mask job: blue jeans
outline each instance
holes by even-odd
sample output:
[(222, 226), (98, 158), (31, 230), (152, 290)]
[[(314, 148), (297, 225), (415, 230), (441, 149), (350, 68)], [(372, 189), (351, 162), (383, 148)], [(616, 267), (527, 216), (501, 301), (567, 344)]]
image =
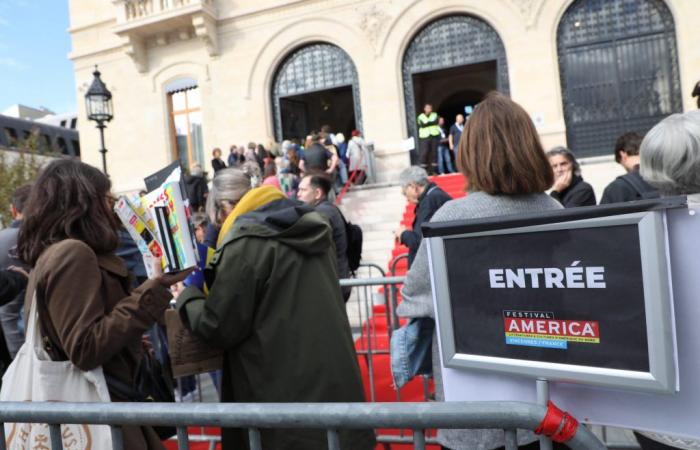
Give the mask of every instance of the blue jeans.
[(454, 173), (455, 171), (452, 162), (450, 151), (448, 147), (444, 145), (439, 145), (437, 150), (438, 168), (438, 174)]
[(432, 346), (435, 323), (432, 318), (422, 317), (420, 318), (413, 318), (405, 325), (393, 332), (390, 342), (390, 355), (392, 375), (395, 386), (399, 389), (417, 375), (432, 375)]

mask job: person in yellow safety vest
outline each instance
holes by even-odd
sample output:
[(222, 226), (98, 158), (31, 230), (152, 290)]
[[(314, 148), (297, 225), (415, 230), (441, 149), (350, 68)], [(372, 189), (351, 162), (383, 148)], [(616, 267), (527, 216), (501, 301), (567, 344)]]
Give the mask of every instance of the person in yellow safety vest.
[(437, 165), (436, 156), (441, 134), (438, 122), (438, 114), (434, 112), (431, 104), (425, 104), (423, 112), (417, 117), (419, 144), (419, 163), (430, 175), (434, 175)]

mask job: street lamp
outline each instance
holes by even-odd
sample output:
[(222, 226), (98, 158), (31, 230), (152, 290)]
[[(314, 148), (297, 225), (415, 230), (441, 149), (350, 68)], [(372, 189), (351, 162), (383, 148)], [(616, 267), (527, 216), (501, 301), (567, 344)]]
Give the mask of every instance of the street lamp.
[(87, 116), (88, 119), (97, 123), (97, 127), (100, 131), (101, 145), (100, 152), (102, 155), (103, 171), (107, 176), (106, 159), (106, 155), (107, 151), (104, 142), (104, 133), (105, 123), (110, 121), (113, 117), (112, 102), (111, 103), (112, 95), (100, 78), (100, 74), (96, 65), (93, 74), (94, 77), (90, 87), (85, 95)]

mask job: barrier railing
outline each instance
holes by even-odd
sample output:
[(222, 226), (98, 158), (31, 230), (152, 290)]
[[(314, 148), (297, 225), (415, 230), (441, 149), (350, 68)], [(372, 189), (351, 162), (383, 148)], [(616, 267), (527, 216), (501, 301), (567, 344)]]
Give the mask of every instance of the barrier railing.
[[(111, 426), (114, 450), (124, 449), (121, 427), (130, 425), (177, 426), (177, 445), (180, 450), (189, 449), (189, 442), (210, 442), (210, 449), (221, 440), (219, 436), (206, 435), (204, 427), (248, 428), (252, 449), (261, 449), (260, 430), (271, 428), (302, 428), (326, 430), (330, 450), (339, 448), (337, 430), (365, 428), (375, 430), (376, 441), (388, 450), (390, 444), (413, 444), (415, 449), (424, 449), (426, 445), (437, 443), (436, 439), (425, 432), (439, 428), (491, 428), (504, 430), (508, 449), (516, 449), (515, 428), (535, 430), (547, 411), (543, 405), (506, 402), (429, 402), (428, 377), (423, 377), (424, 402), (376, 403), (374, 379), (374, 355), (389, 355), (387, 346), (379, 348), (373, 340), (375, 329), (368, 323), (363, 325), (365, 345), (359, 346), (357, 353), (366, 359), (369, 372), (370, 403), (335, 404), (331, 403), (295, 404), (149, 403), (1, 403), (0, 408), (0, 450), (6, 449), (3, 423), (34, 423), (49, 424), (51, 450), (62, 449), (60, 424), (91, 424)], [(374, 315), (371, 306), (374, 301), (372, 289), (384, 288), (382, 298), (387, 312), (394, 311), (399, 286), (403, 283), (405, 277), (373, 277), (341, 280), (340, 285), (353, 287), (360, 296), (358, 301), (368, 318)], [(589, 430), (582, 426), (569, 445), (576, 449), (601, 449), (605, 447)], [(365, 264), (363, 268), (364, 273), (384, 275), (384, 270), (377, 265)], [(197, 380), (198, 400), (203, 400), (201, 383)], [(201, 433), (190, 436), (187, 432), (200, 427)], [(401, 392), (394, 388), (396, 401), (401, 402)], [(388, 331), (399, 323), (388, 320)]]
[[(516, 402), (381, 403), (369, 404), (354, 403), (256, 404), (216, 404), (210, 403), (188, 404), (154, 403), (48, 403), (6, 402), (0, 409), (0, 450), (6, 450), (4, 423), (26, 423), (49, 424), (51, 450), (62, 449), (61, 424), (110, 425), (112, 432), (113, 450), (124, 450), (122, 427), (131, 425), (142, 426), (177, 426), (178, 450), (189, 449), (187, 426), (210, 426), (247, 429), (251, 450), (262, 450), (260, 429), (276, 429), (285, 428), (325, 430), (329, 450), (340, 450), (338, 430), (356, 429), (405, 428), (413, 430), (412, 442), (416, 450), (424, 450), (426, 444), (425, 429), (433, 428), (452, 429), (503, 429), (505, 434), (505, 446), (507, 450), (517, 450), (516, 429), (535, 430), (547, 415), (547, 408), (541, 405)], [(585, 427), (580, 425), (567, 445), (574, 450), (601, 450), (607, 448)]]
[[(373, 315), (374, 297), (373, 287), (380, 287), (384, 289), (383, 297), (387, 324), (387, 338), (389, 339), (398, 322), (394, 325), (392, 318), (395, 314), (392, 306), (395, 302), (390, 295), (396, 290), (396, 286), (403, 283), (405, 277), (381, 277), (345, 279), (340, 280), (341, 287), (352, 287), (357, 305), (361, 331), (361, 335), (358, 340), (357, 354), (364, 357), (368, 368), (369, 375), (368, 380), (369, 386), (370, 402), (376, 402), (374, 355), (389, 355), (388, 346), (380, 348), (377, 341), (376, 326), (372, 320)], [(383, 269), (376, 265), (364, 265), (374, 269), (383, 274)], [(397, 400), (400, 400), (400, 395), (397, 390)]]

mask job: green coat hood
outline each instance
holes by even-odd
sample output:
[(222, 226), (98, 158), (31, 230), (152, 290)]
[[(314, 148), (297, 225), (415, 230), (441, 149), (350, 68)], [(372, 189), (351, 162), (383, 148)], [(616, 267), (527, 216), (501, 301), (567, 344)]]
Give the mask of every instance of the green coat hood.
[(326, 252), (332, 243), (332, 231), (327, 222), (309, 206), (297, 201), (286, 199), (281, 199), (269, 203), (249, 213), (240, 216), (222, 242), (221, 247), (244, 237), (254, 237), (274, 239), (304, 254), (320, 254)]

